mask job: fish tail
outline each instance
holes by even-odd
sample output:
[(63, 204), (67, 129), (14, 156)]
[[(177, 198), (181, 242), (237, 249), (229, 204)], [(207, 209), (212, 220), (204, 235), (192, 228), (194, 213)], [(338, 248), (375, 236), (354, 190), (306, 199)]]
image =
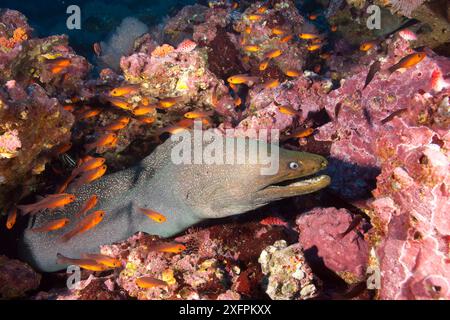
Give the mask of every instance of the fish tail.
[(59, 253), (57, 253), (57, 263), (60, 264), (64, 264), (71, 263), (71, 259), (68, 258)]
[(17, 208), (21, 211), (21, 215), (33, 214), (40, 210), (36, 208), (35, 204), (31, 204), (29, 205), (18, 205)]

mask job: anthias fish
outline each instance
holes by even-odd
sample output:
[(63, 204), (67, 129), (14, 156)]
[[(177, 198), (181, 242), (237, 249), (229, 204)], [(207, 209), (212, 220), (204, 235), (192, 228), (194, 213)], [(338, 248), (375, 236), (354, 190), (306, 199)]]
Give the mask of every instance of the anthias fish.
[(67, 225), (70, 221), (70, 220), (66, 218), (61, 218), (63, 219), (58, 219), (51, 221), (50, 221), (44, 225), (39, 227), (32, 228), (31, 231), (36, 232), (48, 232), (57, 230), (61, 229)]
[(148, 289), (158, 287), (166, 287), (167, 285), (167, 283), (165, 281), (161, 280), (151, 277), (145, 276), (146, 277), (141, 277), (137, 279), (136, 280), (136, 285), (142, 289)]
[(413, 67), (422, 61), (426, 56), (427, 55), (423, 52), (416, 52), (418, 53), (413, 53), (406, 56), (399, 61), (399, 62), (392, 66), (388, 69), (390, 73), (392, 73), (400, 69), (407, 69)]
[(109, 92), (109, 95), (113, 97), (119, 97), (126, 96), (139, 93), (140, 87), (137, 85), (126, 85), (128, 86), (124, 86), (115, 88)]
[(97, 195), (93, 195), (84, 203), (82, 207), (79, 211), (75, 216), (76, 220), (77, 219), (85, 215), (85, 214), (96, 206), (98, 201), (98, 197)]
[(91, 229), (98, 225), (103, 219), (105, 215), (105, 211), (99, 210), (98, 210), (87, 216), (81, 221), (69, 232), (63, 235), (62, 239), (63, 243), (68, 241), (74, 237)]
[(101, 264), (91, 259), (75, 259), (66, 257), (59, 253), (57, 255), (57, 261), (59, 264), (72, 265), (76, 265), (86, 270), (99, 272), (97, 271), (104, 271), (109, 269), (109, 267), (103, 264)]
[(228, 82), (235, 85), (244, 84), (248, 85), (250, 86), (259, 81), (259, 79), (258, 77), (250, 76), (245, 74), (242, 74), (238, 75), (232, 76), (227, 79)]
[(25, 205), (20, 205), (16, 207), (21, 210), (22, 214), (34, 214), (42, 210), (47, 209), (53, 209), (63, 207), (68, 204), (72, 203), (76, 199), (75, 195), (71, 194), (57, 194), (53, 195), (49, 195), (38, 202), (33, 204)]
[(186, 250), (186, 246), (182, 244), (175, 242), (164, 242), (166, 243), (162, 243), (150, 246), (149, 249), (150, 251), (154, 251), (168, 253), (174, 253), (178, 254)]
[(118, 268), (122, 267), (122, 264), (120, 260), (106, 255), (100, 254), (87, 253), (83, 253), (81, 256), (85, 259), (94, 260), (96, 263), (101, 264), (107, 267), (112, 268)]
[(167, 219), (164, 215), (160, 213), (150, 209), (144, 208), (140, 208), (139, 206), (138, 211), (139, 211), (144, 214), (151, 219), (156, 222), (161, 223), (165, 222)]

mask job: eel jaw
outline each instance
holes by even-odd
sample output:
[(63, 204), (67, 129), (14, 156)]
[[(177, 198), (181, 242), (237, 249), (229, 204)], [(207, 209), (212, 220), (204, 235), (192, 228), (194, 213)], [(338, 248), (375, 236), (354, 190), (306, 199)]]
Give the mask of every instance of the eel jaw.
[(328, 186), (331, 182), (331, 178), (326, 175), (316, 175), (308, 179), (301, 178), (301, 180), (295, 180), (291, 183), (287, 182), (289, 184), (279, 185), (273, 184), (266, 187), (256, 192), (256, 202), (261, 203), (267, 203), (285, 198), (307, 194), (315, 192)]

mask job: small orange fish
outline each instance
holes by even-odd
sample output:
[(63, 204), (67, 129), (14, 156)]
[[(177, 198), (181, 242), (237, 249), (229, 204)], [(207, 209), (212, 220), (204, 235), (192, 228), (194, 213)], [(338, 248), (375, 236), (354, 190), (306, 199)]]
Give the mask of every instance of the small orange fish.
[(181, 120), (176, 124), (179, 126), (184, 128), (188, 128), (192, 126), (194, 124), (194, 120), (193, 119), (189, 119), (185, 118)]
[(255, 45), (246, 45), (245, 47), (244, 45), (244, 50), (248, 52), (256, 52), (260, 51), (261, 48), (259, 46)]
[(334, 32), (336, 32), (338, 29), (337, 25), (332, 25), (331, 27), (331, 31)]
[(250, 34), (252, 32), (252, 28), (249, 26), (247, 26), (244, 30), (244, 31), (246, 34)]
[(237, 2), (233, 2), (231, 8), (235, 10), (239, 7), (239, 4)]
[(272, 34), (277, 35), (283, 35), (287, 32), (286, 31), (280, 28), (276, 27), (274, 28), (272, 28)]
[(79, 218), (92, 209), (97, 205), (98, 201), (98, 197), (97, 195), (93, 195), (85, 202), (83, 206), (80, 210), (75, 216), (76, 220), (77, 219)]
[(148, 289), (158, 287), (166, 287), (168, 286), (166, 282), (152, 277), (146, 277), (141, 277), (137, 279), (136, 280), (136, 284), (139, 288), (144, 289)]
[(139, 211), (144, 214), (148, 217), (156, 222), (161, 223), (165, 222), (167, 220), (165, 216), (155, 211), (148, 209), (142, 208), (138, 208)]
[(302, 39), (307, 40), (318, 39), (319, 37), (318, 35), (310, 33), (301, 33), (300, 35), (299, 33), (299, 38)]
[(266, 61), (261, 62), (259, 66), (259, 70), (262, 71), (266, 70), (269, 64), (269, 60), (264, 60)]
[(130, 120), (130, 118), (126, 117), (121, 117), (119, 118), (110, 124), (104, 127), (103, 126), (103, 130), (108, 131), (116, 131), (120, 130), (124, 128), (129, 124)]
[(46, 232), (55, 231), (60, 229), (66, 226), (70, 221), (70, 220), (66, 218), (61, 218), (63, 219), (59, 219), (51, 221), (40, 227), (30, 229), (32, 230), (30, 231), (37, 232)]
[(245, 64), (249, 63), (250, 59), (250, 57), (249, 56), (245, 56), (242, 58), (242, 62)]
[(280, 83), (278, 79), (270, 79), (266, 81), (263, 85), (264, 88), (267, 89), (272, 89), (277, 87), (281, 84)]
[(82, 258), (93, 260), (98, 263), (104, 265), (109, 268), (118, 268), (122, 267), (122, 264), (120, 260), (106, 255), (100, 254), (83, 253), (82, 255), (81, 253)]
[(212, 114), (212, 112), (210, 111), (192, 111), (184, 114), (184, 117), (188, 119), (193, 119), (206, 118), (211, 116)]
[(238, 92), (239, 90), (239, 86), (232, 83), (229, 83), (230, 88), (235, 92)]
[(146, 124), (151, 124), (155, 122), (156, 120), (156, 118), (154, 117), (148, 116), (150, 117), (141, 117), (137, 119), (139, 121)]
[(157, 244), (149, 247), (149, 251), (154, 251), (168, 253), (180, 253), (187, 249), (185, 245), (175, 242), (165, 242), (163, 243)]
[(147, 105), (149, 106), (138, 106), (137, 108), (133, 109), (132, 113), (136, 116), (140, 116), (148, 114), (155, 111), (155, 107), (151, 105)]
[(16, 206), (21, 210), (23, 215), (28, 214), (34, 214), (42, 210), (47, 209), (52, 209), (62, 207), (73, 202), (76, 198), (75, 195), (69, 194), (55, 194), (53, 195), (49, 195), (38, 202), (33, 204)]
[(268, 59), (273, 59), (278, 57), (283, 54), (282, 50), (278, 49), (273, 49), (275, 50), (270, 51), (265, 54), (265, 57)]
[(366, 52), (370, 50), (375, 47), (377, 43), (374, 41), (367, 41), (369, 42), (365, 42), (360, 45), (359, 50), (365, 52)]
[(92, 158), (87, 159), (81, 163), (73, 170), (72, 175), (74, 177), (78, 175), (83, 172), (89, 171), (97, 168), (101, 166), (105, 163), (106, 159), (100, 157), (96, 158), (92, 157)]
[(176, 125), (172, 125), (174, 126), (170, 126), (162, 128), (157, 131), (157, 135), (160, 135), (164, 133), (169, 133), (173, 135), (174, 135), (183, 131), (187, 130), (187, 128), (180, 126)]
[(258, 14), (251, 14), (247, 16), (248, 20), (253, 21), (253, 22), (255, 21), (259, 21), (264, 17)]
[(69, 105), (65, 105), (64, 104), (63, 109), (70, 112), (73, 112), (75, 109), (74, 105), (67, 104)]
[(55, 153), (59, 155), (63, 154), (67, 152), (71, 149), (73, 144), (70, 141), (69, 143), (63, 144), (59, 146), (55, 149)]
[(392, 66), (388, 69), (390, 73), (392, 73), (399, 69), (407, 69), (412, 67), (416, 65), (423, 60), (426, 56), (427, 55), (423, 52), (416, 52), (418, 53), (413, 53), (406, 56), (399, 61), (399, 62)]
[(227, 80), (230, 84), (238, 85), (241, 84), (245, 84), (249, 86), (253, 85), (254, 83), (258, 82), (259, 78), (258, 77), (254, 77), (243, 74), (239, 74), (241, 75), (237, 75), (229, 77)]
[(172, 98), (168, 98), (162, 99), (158, 102), (158, 106), (165, 109), (170, 108), (179, 103), (180, 103), (183, 98), (181, 97), (174, 97)]
[(315, 44), (307, 46), (307, 50), (313, 52), (311, 51), (316, 51), (318, 50), (323, 46), (320, 44)]
[(114, 106), (124, 110), (126, 110), (128, 111), (132, 109), (132, 104), (131, 104), (126, 100), (120, 97), (109, 97), (107, 100)]
[(67, 69), (71, 64), (71, 59), (65, 58), (55, 58), (57, 59), (47, 60), (46, 62), (50, 67), (50, 69), (51, 73), (56, 74), (58, 74)]
[(292, 116), (298, 115), (298, 111), (293, 108), (289, 106), (282, 106), (278, 107), (279, 111), (283, 114), (284, 114)]
[(284, 74), (289, 77), (299, 77), (301, 74), (302, 73), (296, 70), (290, 69), (289, 69), (285, 71)]
[(102, 112), (102, 109), (96, 108), (92, 109), (90, 108), (86, 108), (86, 110), (82, 113), (80, 114), (79, 119), (89, 119), (94, 117), (98, 115)]
[(317, 20), (318, 16), (318, 14), (310, 14), (309, 17), (309, 19), (315, 21), (313, 20)]
[(268, 9), (268, 7), (263, 5), (264, 6), (262, 6), (257, 9), (257, 13), (262, 14), (264, 14)]
[(77, 188), (85, 184), (91, 183), (92, 182), (102, 177), (105, 173), (107, 169), (107, 168), (106, 164), (102, 166), (97, 168), (89, 171), (87, 171), (79, 178), (74, 182), (74, 186)]
[(286, 43), (290, 41), (293, 37), (293, 35), (288, 35), (286, 36), (281, 39), (280, 40), (281, 43)]
[(109, 269), (110, 268), (102, 264), (98, 263), (94, 260), (90, 259), (74, 259), (66, 257), (59, 253), (57, 253), (57, 263), (59, 264), (76, 265), (86, 270), (99, 272), (97, 271), (104, 271)]
[(66, 242), (73, 238), (75, 236), (85, 232), (93, 228), (99, 224), (103, 219), (105, 215), (105, 211), (99, 210), (100, 211), (96, 211), (91, 214), (87, 216), (76, 225), (74, 229), (62, 236), (62, 241)]
[(260, 222), (260, 224), (268, 226), (279, 226), (288, 227), (288, 223), (285, 221), (277, 217), (273, 217), (272, 216), (264, 218)]
[(295, 132), (288, 136), (290, 138), (305, 138), (310, 136), (314, 133), (315, 129), (311, 128), (306, 128)]
[(242, 104), (242, 100), (238, 95), (234, 100), (234, 105), (237, 107), (241, 105)]
[(109, 92), (109, 95), (113, 97), (118, 97), (127, 96), (133, 94), (139, 93), (140, 87), (141, 86), (135, 85), (126, 85), (128, 86), (124, 86), (116, 88), (115, 88)]
[(13, 207), (9, 209), (7, 217), (6, 226), (6, 227), (8, 230), (12, 229), (16, 222), (17, 218), (17, 208), (15, 207)]
[(113, 133), (106, 133), (97, 140), (92, 143), (88, 144), (85, 145), (85, 150), (88, 152), (98, 147), (102, 147), (110, 145), (116, 140), (117, 136), (117, 134)]

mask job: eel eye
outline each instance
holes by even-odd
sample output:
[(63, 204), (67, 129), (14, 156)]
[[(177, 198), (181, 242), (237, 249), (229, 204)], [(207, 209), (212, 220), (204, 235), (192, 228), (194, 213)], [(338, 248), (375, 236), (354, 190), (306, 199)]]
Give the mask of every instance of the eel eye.
[(299, 168), (299, 164), (296, 162), (293, 162), (289, 163), (289, 168), (293, 170), (295, 170)]

